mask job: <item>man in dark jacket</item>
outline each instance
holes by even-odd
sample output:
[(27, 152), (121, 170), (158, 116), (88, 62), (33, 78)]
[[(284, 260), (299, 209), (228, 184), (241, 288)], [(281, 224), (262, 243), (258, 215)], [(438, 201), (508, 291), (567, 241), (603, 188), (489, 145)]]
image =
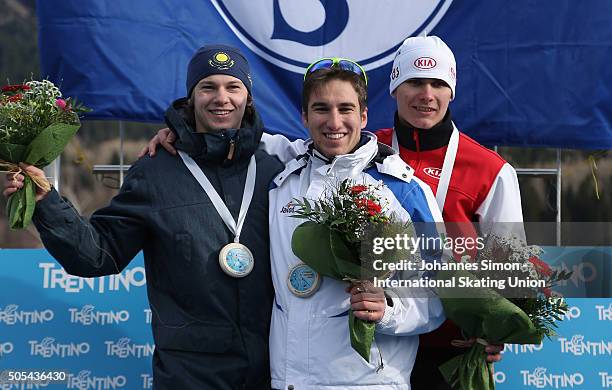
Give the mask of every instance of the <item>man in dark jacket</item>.
[[(162, 151), (156, 158), (139, 159), (131, 168), (119, 193), (108, 206), (95, 212), (89, 221), (83, 218), (54, 190), (38, 193), (34, 221), (45, 246), (70, 274), (87, 277), (120, 273), (140, 250), (144, 251), (148, 296), (153, 315), (152, 326), (156, 348), (153, 360), (154, 389), (270, 389), (268, 338), (273, 292), (270, 273), (268, 228), (268, 204), (268, 184), (283, 167), (278, 160), (257, 149), (264, 128), (253, 104), (249, 64), (237, 48), (220, 45), (207, 45), (197, 51), (190, 61), (186, 84), (188, 97), (177, 100), (166, 111), (166, 122), (176, 135), (179, 157)], [(4, 195), (8, 196), (23, 186), (23, 175), (11, 176), (5, 185)], [(23, 165), (29, 175), (44, 177), (43, 172), (35, 167)]]

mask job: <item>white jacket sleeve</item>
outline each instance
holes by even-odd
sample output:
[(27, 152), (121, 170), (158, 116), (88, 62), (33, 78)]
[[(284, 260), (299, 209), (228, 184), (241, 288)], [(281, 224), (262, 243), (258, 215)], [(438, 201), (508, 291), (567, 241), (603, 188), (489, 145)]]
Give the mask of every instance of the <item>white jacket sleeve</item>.
[(439, 327), (444, 322), (445, 317), (441, 301), (436, 297), (421, 297), (413, 298), (397, 296), (393, 290), (387, 290), (386, 295), (394, 302), (392, 307), (387, 305), (383, 317), (376, 325), (376, 332), (391, 335), (402, 335), (406, 336), (427, 333)]
[(300, 155), (305, 153), (307, 150), (304, 140), (300, 139), (292, 141), (280, 134), (271, 135), (271, 134), (264, 133), (261, 139), (259, 148), (262, 149), (269, 154), (277, 157), (281, 162), (285, 164)]
[[(440, 299), (433, 292), (422, 290), (418, 291), (414, 288), (385, 289), (385, 295), (394, 302), (392, 306), (387, 305), (383, 317), (376, 325), (376, 332), (391, 335), (402, 335), (406, 336), (427, 333), (439, 327), (446, 320)], [(414, 176), (413, 180), (421, 187), (420, 197), (414, 197), (410, 201), (414, 207), (411, 217), (414, 221), (417, 216), (425, 223), (436, 223), (435, 228), (428, 234), (435, 234), (438, 238), (443, 231), (442, 216), (430, 187)], [(417, 273), (413, 271), (404, 271), (398, 276), (403, 279), (413, 279)], [(442, 253), (442, 256), (449, 256), (449, 253)]]
[(517, 175), (514, 169), (510, 164), (505, 163), (498, 174), (485, 199), (476, 212), (479, 217), (480, 228), (483, 234), (512, 235), (524, 240), (525, 238), (520, 192)]

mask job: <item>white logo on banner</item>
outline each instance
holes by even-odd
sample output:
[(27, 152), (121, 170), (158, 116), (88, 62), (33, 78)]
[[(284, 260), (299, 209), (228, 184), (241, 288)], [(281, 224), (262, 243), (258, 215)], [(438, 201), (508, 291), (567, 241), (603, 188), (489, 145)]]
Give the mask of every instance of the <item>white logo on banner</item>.
[(533, 353), (539, 351), (541, 351), (543, 347), (543, 343), (535, 345), (531, 344), (524, 345), (516, 344), (505, 344), (502, 353), (509, 353), (518, 354)]
[(127, 378), (124, 376), (101, 376), (103, 377), (93, 376), (90, 370), (81, 370), (77, 375), (71, 374), (68, 375), (67, 385), (67, 389), (89, 390), (87, 389), (104, 390), (122, 388), (127, 384)]
[(579, 318), (581, 315), (581, 310), (579, 307), (575, 306), (570, 306), (566, 312), (562, 315), (560, 316), (562, 321), (568, 321), (570, 320)]
[(77, 357), (89, 353), (90, 349), (90, 345), (87, 343), (78, 343), (60, 344), (55, 342), (55, 338), (51, 337), (45, 337), (42, 341), (29, 340), (30, 348), (30, 356), (40, 356), (44, 358), (49, 358), (58, 357), (62, 358), (69, 357)]
[(129, 292), (132, 287), (143, 287), (146, 283), (145, 271), (144, 267), (136, 267), (125, 270), (117, 275), (111, 275), (92, 278), (83, 278), (70, 275), (55, 263), (39, 263), (39, 268), (43, 268), (43, 289), (54, 289), (58, 288), (63, 290), (67, 293), (77, 293), (86, 288), (91, 291), (101, 293), (108, 291), (115, 291), (124, 290)]
[(506, 376), (504, 372), (496, 370), (493, 374), (493, 379), (496, 384), (501, 384), (505, 383), (506, 379)]
[(70, 323), (79, 323), (88, 326), (93, 324), (102, 325), (117, 324), (128, 321), (130, 316), (128, 310), (117, 311), (119, 312), (112, 311), (106, 312), (94, 311), (95, 306), (91, 305), (84, 305), (81, 309), (73, 308), (69, 308), (70, 318)]
[(523, 378), (523, 385), (528, 386), (532, 386), (536, 388), (545, 388), (549, 387), (555, 389), (573, 387), (576, 385), (582, 385), (584, 381), (584, 376), (580, 373), (576, 373), (570, 374), (566, 373), (558, 374), (554, 374), (546, 373), (547, 368), (538, 367), (534, 369), (533, 373), (526, 370), (521, 370), (520, 372)]
[(115, 341), (104, 341), (107, 348), (106, 352), (107, 356), (113, 356), (124, 359), (130, 357), (140, 358), (149, 357), (153, 355), (154, 351), (154, 345), (149, 343), (145, 344), (134, 344), (130, 343), (130, 338), (125, 337)]
[(598, 320), (601, 321), (612, 321), (612, 304), (611, 302), (607, 309), (605, 306), (601, 305), (596, 305), (595, 307), (598, 313)]
[(576, 334), (569, 341), (567, 338), (559, 337), (558, 340), (561, 345), (561, 353), (570, 353), (577, 356), (582, 355), (590, 355), (594, 356), (605, 355), (612, 355), (612, 341), (584, 341), (584, 335)]
[(143, 374), (139, 375), (141, 376), (143, 383), (142, 388), (144, 389), (148, 389), (152, 388), (153, 382), (153, 377), (149, 374)]
[(405, 38), (433, 30), (444, 15), (451, 4), (452, 0), (362, 0), (358, 1), (340, 0), (329, 1), (313, 0), (292, 1), (288, 0), (250, 0), (248, 8), (244, 6), (244, 2), (236, 0), (212, 0), (213, 4), (226, 23), (247, 47), (270, 62), (287, 70), (302, 73), (310, 63), (323, 56), (340, 56), (356, 60), (368, 70), (377, 68), (391, 61), (396, 50)]
[(151, 309), (144, 309), (145, 321), (146, 324), (151, 324), (152, 318), (152, 314)]
[(51, 321), (54, 317), (54, 312), (49, 309), (41, 311), (18, 311), (19, 306), (15, 304), (10, 304), (0, 309), (0, 323), (3, 323), (7, 325), (12, 325), (19, 324), (28, 325), (42, 323)]
[(13, 352), (14, 348), (13, 344), (10, 342), (3, 342), (5, 343), (0, 343), (0, 357), (9, 354)]
[(612, 386), (612, 375), (608, 374), (608, 372), (600, 372), (598, 373), (601, 379), (601, 387), (604, 388), (611, 388)]

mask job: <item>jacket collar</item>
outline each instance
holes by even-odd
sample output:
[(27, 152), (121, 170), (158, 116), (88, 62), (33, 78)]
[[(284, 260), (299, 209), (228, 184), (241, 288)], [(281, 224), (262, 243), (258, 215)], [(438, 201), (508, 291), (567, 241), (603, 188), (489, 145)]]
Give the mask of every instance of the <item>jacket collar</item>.
[[(257, 149), (263, 132), (263, 125), (256, 111), (255, 120), (251, 123), (242, 122), (240, 129), (228, 129), (213, 133), (198, 133), (187, 123), (185, 110), (187, 106), (187, 98), (182, 98), (173, 102), (165, 114), (166, 125), (177, 135), (176, 148), (185, 152), (193, 158), (204, 162), (230, 164), (235, 161), (248, 160)], [(233, 156), (230, 150), (232, 142), (234, 146)]]
[(358, 146), (353, 152), (343, 155), (339, 155), (330, 160), (314, 149), (313, 139), (306, 140), (304, 144), (307, 149), (306, 153), (287, 163), (284, 170), (274, 179), (274, 183), (279, 187), (291, 174), (296, 173), (309, 164), (322, 175), (338, 176), (343, 178), (355, 175), (366, 169), (378, 153), (378, 144), (376, 136), (373, 133), (362, 131), (360, 142)]
[(350, 153), (342, 155), (335, 156), (331, 161), (323, 156), (313, 148), (310, 147), (312, 140), (307, 140), (307, 146), (311, 156), (311, 160), (313, 168), (319, 170), (321, 174), (336, 176), (342, 178), (354, 176), (365, 169), (378, 153), (378, 145), (376, 136), (370, 132), (362, 131), (361, 139), (356, 149)]
[(415, 171), (409, 166), (388, 146), (378, 142), (375, 135), (364, 131), (361, 138), (360, 145), (353, 153), (337, 156), (330, 161), (312, 148), (313, 141), (310, 139), (304, 142), (308, 148), (308, 152), (287, 163), (284, 170), (275, 177), (274, 182), (276, 186), (281, 186), (284, 181), (294, 173), (298, 173), (310, 163), (320, 174), (325, 175), (331, 174), (335, 176), (353, 177), (365, 170), (373, 164), (380, 173), (392, 176), (404, 182), (411, 182)]
[(395, 114), (394, 126), (397, 136), (399, 144), (405, 148), (415, 151), (419, 150), (423, 151), (436, 149), (448, 145), (453, 129), (450, 110), (449, 108), (441, 122), (429, 129), (419, 129), (400, 121), (397, 111)]

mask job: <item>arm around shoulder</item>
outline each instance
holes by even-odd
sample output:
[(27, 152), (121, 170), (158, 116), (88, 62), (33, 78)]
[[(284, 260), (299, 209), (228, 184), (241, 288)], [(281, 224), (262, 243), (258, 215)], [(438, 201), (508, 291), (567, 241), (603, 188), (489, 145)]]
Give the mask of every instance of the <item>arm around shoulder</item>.
[(305, 141), (301, 139), (291, 141), (283, 135), (279, 134), (270, 135), (272, 134), (263, 133), (260, 143), (260, 149), (262, 149), (271, 155), (275, 156), (284, 164), (294, 159), (298, 156), (305, 153), (307, 149), (305, 145)]

